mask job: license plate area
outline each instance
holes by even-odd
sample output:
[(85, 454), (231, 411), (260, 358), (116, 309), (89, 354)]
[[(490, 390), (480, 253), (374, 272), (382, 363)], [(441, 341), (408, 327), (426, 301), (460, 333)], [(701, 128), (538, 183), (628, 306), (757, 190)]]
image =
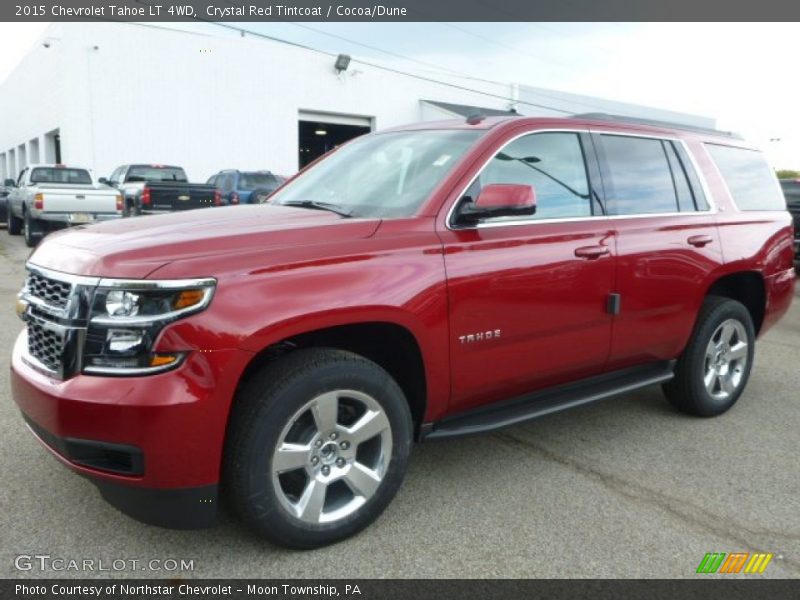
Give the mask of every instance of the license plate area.
[(94, 222), (94, 216), (88, 213), (70, 213), (68, 217), (70, 224), (83, 224), (90, 223)]

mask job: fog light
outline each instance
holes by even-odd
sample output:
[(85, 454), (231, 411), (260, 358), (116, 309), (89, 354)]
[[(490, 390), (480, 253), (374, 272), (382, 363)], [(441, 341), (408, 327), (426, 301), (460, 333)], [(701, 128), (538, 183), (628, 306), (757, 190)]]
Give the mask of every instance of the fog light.
[(143, 331), (124, 330), (110, 329), (107, 333), (107, 348), (109, 352), (122, 354), (131, 352), (142, 346), (144, 340)]

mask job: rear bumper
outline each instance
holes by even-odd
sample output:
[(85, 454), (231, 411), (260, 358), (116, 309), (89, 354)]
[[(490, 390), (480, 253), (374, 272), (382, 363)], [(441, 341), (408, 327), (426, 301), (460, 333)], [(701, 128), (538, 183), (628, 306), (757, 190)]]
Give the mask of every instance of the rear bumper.
[(31, 216), (35, 219), (53, 224), (72, 225), (79, 225), (118, 219), (122, 215), (118, 213), (107, 213), (95, 214), (89, 213), (92, 217), (92, 221), (84, 222), (72, 222), (70, 218), (71, 213), (57, 213), (39, 212), (31, 211)]
[(106, 500), (133, 518), (156, 525), (181, 528), (209, 526), (213, 524), (217, 506), (217, 491), (228, 413), (239, 375), (252, 355), (238, 350), (225, 350), (190, 353), (183, 365), (176, 370), (146, 377), (102, 377), (79, 375), (64, 381), (55, 380), (29, 366), (24, 359), (27, 353), (27, 336), (24, 330), (15, 343), (10, 374), (12, 395), (34, 435), (63, 465), (95, 482)]

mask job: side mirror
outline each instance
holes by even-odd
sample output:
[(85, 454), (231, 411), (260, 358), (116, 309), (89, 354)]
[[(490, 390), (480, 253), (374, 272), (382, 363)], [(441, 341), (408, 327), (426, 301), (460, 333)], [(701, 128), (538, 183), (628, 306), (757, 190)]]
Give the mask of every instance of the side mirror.
[(100, 177), (97, 181), (101, 184), (109, 185), (109, 183), (108, 179), (104, 177)]
[(5, 179), (4, 184), (5, 187), (16, 187), (16, 181), (13, 179), (12, 179), (8, 178), (10, 179)]
[(521, 184), (488, 184), (482, 188), (473, 205), (460, 213), (459, 218), (468, 222), (475, 222), (486, 218), (510, 216), (523, 216), (535, 214), (536, 208), (536, 196), (533, 186)]

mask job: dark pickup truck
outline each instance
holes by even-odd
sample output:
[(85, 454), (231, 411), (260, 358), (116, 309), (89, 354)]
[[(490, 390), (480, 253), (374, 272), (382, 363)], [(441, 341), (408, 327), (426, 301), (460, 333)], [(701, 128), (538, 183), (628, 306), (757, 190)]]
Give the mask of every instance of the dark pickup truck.
[(145, 214), (157, 214), (221, 205), (221, 197), (215, 187), (210, 185), (189, 183), (184, 170), (180, 167), (164, 165), (130, 164), (121, 166), (114, 170), (109, 178), (99, 180), (120, 190), (124, 197), (123, 216), (127, 217)]
[(794, 229), (794, 247), (796, 257), (800, 258), (800, 179), (784, 179), (780, 181), (786, 200), (788, 211), (793, 215)]

